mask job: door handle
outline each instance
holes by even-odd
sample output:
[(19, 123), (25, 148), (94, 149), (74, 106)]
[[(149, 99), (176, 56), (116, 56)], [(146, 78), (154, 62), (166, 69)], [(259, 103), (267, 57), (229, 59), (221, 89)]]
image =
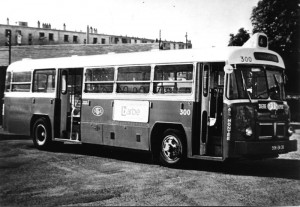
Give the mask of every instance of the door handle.
[(35, 98), (32, 99), (32, 104), (35, 104)]
[(53, 104), (54, 102), (54, 100), (52, 99), (50, 99), (50, 104)]

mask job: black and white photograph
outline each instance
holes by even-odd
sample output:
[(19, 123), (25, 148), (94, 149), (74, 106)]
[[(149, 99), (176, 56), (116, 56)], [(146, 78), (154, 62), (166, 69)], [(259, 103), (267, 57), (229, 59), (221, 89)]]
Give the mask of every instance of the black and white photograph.
[(0, 207), (43, 206), (213, 206), (300, 206), (300, 2), (296, 0), (71, 0), (41, 1), (37, 0), (1, 1), (0, 27)]

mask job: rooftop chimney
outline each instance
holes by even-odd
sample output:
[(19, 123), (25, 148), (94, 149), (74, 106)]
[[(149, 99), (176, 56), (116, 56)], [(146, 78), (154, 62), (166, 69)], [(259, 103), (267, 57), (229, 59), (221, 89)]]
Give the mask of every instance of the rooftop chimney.
[(90, 29), (88, 24), (87, 26), (87, 30), (86, 37), (87, 42), (86, 40), (86, 44), (89, 44), (89, 33)]

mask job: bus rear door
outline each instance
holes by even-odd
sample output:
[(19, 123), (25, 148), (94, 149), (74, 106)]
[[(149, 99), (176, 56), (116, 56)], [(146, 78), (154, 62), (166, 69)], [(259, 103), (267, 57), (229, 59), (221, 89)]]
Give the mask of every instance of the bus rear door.
[(60, 138), (72, 141), (80, 141), (80, 130), (81, 110), (82, 84), (83, 68), (69, 68), (67, 69), (59, 69), (59, 80), (60, 85), (58, 95), (60, 103), (56, 110), (57, 117), (56, 122), (57, 120), (56, 126), (60, 129), (56, 129), (56, 131), (60, 132), (56, 134), (56, 138)]

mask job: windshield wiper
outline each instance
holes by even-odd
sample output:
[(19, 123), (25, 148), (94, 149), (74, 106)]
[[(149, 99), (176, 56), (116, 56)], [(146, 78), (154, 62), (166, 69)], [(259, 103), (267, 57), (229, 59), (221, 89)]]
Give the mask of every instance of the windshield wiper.
[(247, 86), (246, 85), (244, 76), (242, 71), (240, 71), (241, 73), (242, 78), (243, 86), (244, 91), (247, 93), (248, 98), (250, 102), (251, 104), (252, 102), (252, 100), (248, 90), (247, 91)]

